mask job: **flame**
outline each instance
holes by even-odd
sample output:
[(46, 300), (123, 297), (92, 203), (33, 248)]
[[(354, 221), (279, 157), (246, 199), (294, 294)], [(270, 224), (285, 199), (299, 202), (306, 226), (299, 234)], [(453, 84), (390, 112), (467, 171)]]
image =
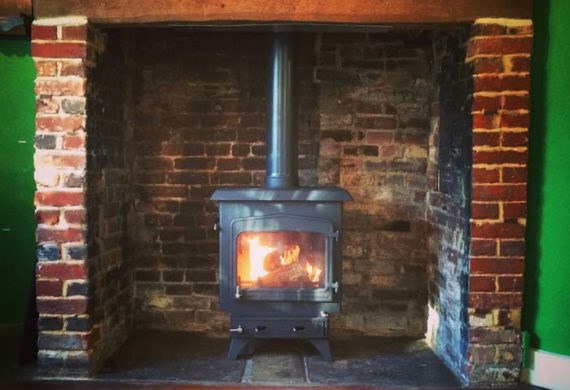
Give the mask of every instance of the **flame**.
[(306, 273), (310, 276), (313, 272), (313, 268), (311, 264), (307, 262), (306, 265), (305, 269)]
[(260, 243), (258, 236), (254, 238), (248, 239), (249, 246), (249, 250), (250, 270), (249, 280), (253, 281), (258, 279), (268, 274), (268, 272), (264, 270), (263, 265), (263, 261), (266, 256), (270, 253), (276, 250), (276, 248), (265, 246)]
[(305, 251), (301, 241), (287, 240), (285, 233), (263, 233), (253, 234), (249, 232), (239, 236), (238, 243), (237, 280), (241, 287), (247, 288), (252, 287), (293, 287), (297, 285), (301, 286), (308, 282), (319, 284), (323, 273), (321, 267), (322, 257), (314, 254), (311, 250)]
[(319, 281), (322, 270), (317, 267), (313, 267), (308, 261), (306, 264), (305, 270), (308, 276), (312, 282), (318, 283)]
[(319, 282), (321, 273), (322, 273), (322, 270), (318, 268), (317, 267), (314, 274), (311, 278), (311, 281), (317, 283)]
[(287, 265), (291, 264), (296, 263), (299, 261), (300, 249), (299, 245), (294, 245), (288, 246), (285, 250), (284, 254), (280, 257), (280, 261), (281, 265)]

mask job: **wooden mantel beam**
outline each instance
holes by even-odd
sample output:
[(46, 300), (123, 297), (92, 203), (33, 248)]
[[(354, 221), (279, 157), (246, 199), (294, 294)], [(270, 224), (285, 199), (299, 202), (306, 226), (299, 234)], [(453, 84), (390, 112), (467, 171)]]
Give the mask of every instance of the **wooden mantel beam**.
[(49, 18), (67, 16), (85, 16), (95, 23), (116, 24), (161, 23), (231, 22), (293, 22), (373, 24), (378, 23), (446, 23), (469, 22), (479, 18), (530, 18), (532, 14), (532, 0), (34, 0), (34, 13), (36, 18)]
[(32, 0), (2, 0), (0, 3), (0, 17), (19, 17), (23, 15), (28, 16), (32, 16)]

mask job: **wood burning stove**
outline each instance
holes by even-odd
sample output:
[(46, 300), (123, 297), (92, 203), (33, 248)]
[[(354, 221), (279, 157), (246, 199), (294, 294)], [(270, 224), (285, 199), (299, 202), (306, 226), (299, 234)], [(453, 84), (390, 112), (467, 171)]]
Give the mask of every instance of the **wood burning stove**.
[(295, 35), (276, 33), (273, 41), (269, 109), (270, 121), (267, 136), (267, 158), (265, 188), (218, 189), (210, 199), (220, 202), (220, 217), (216, 227), (220, 232), (220, 307), (231, 313), (231, 342), (227, 358), (236, 359), (245, 349), (252, 353), (256, 340), (267, 338), (284, 338), (307, 339), (316, 347), (324, 359), (332, 360), (328, 340), (329, 328), (329, 314), (340, 311), (341, 283), (341, 246), (342, 202), (351, 200), (350, 193), (336, 187), (304, 188), (298, 186), (297, 162), (297, 140), (295, 126), (294, 77), (293, 70)]
[(217, 191), (212, 198), (220, 202), (220, 307), (231, 313), (231, 342), (229, 358), (236, 358), (250, 340), (261, 338), (307, 338), (317, 347), (324, 358), (331, 359), (328, 345), (328, 313), (338, 312), (340, 308), (341, 280), (341, 259), (340, 232), (343, 200), (350, 200), (349, 194), (340, 189), (275, 189), (262, 188), (258, 189), (226, 189)]

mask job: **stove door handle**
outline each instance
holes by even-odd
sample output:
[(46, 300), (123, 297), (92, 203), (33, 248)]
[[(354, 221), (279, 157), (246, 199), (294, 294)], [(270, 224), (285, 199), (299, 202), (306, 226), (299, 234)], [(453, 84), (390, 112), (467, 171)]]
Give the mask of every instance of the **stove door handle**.
[(335, 282), (331, 283), (330, 287), (333, 291), (334, 289), (334, 293), (338, 293), (339, 288), (340, 286), (338, 282)]
[(239, 333), (240, 334), (244, 332), (244, 330), (242, 326), (240, 325), (239, 324), (237, 328), (230, 329), (230, 333), (231, 332)]

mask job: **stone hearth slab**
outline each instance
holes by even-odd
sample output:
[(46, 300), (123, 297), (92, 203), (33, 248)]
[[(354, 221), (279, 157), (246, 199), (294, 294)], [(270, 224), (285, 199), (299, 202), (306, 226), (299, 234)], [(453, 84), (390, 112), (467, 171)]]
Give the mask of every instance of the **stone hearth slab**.
[(260, 342), (253, 355), (236, 361), (227, 360), (226, 356), (229, 339), (209, 337), (195, 333), (153, 331), (136, 331), (111, 359), (96, 379), (103, 380), (199, 383), (298, 385), (360, 385), (397, 387), (401, 386), (420, 387), (459, 387), (453, 375), (435, 355), (423, 340), (417, 340), (371, 337), (355, 337), (332, 340), (332, 350), (335, 361), (331, 363), (322, 360), (308, 342), (289, 340)]
[(135, 331), (129, 339), (110, 360), (98, 376), (101, 379), (127, 379), (156, 381), (193, 382), (212, 382), (235, 383), (241, 382), (245, 362), (241, 360), (231, 361), (226, 359), (228, 340), (223, 338), (212, 338), (193, 333), (156, 331)]
[(309, 381), (313, 383), (333, 384), (337, 385), (346, 384), (369, 384), (377, 386), (399, 387), (404, 386), (449, 387), (455, 387), (459, 384), (453, 375), (437, 357), (423, 340), (417, 340), (371, 337), (354, 337), (349, 339), (332, 340), (331, 345), (332, 352), (335, 360), (331, 363), (324, 361), (315, 353), (306, 357), (306, 363)]
[(303, 346), (294, 341), (279, 340), (279, 341), (268, 340), (257, 347), (253, 355), (246, 364), (246, 368), (243, 379), (244, 382), (263, 383), (295, 384), (306, 383), (306, 378), (303, 351)]

